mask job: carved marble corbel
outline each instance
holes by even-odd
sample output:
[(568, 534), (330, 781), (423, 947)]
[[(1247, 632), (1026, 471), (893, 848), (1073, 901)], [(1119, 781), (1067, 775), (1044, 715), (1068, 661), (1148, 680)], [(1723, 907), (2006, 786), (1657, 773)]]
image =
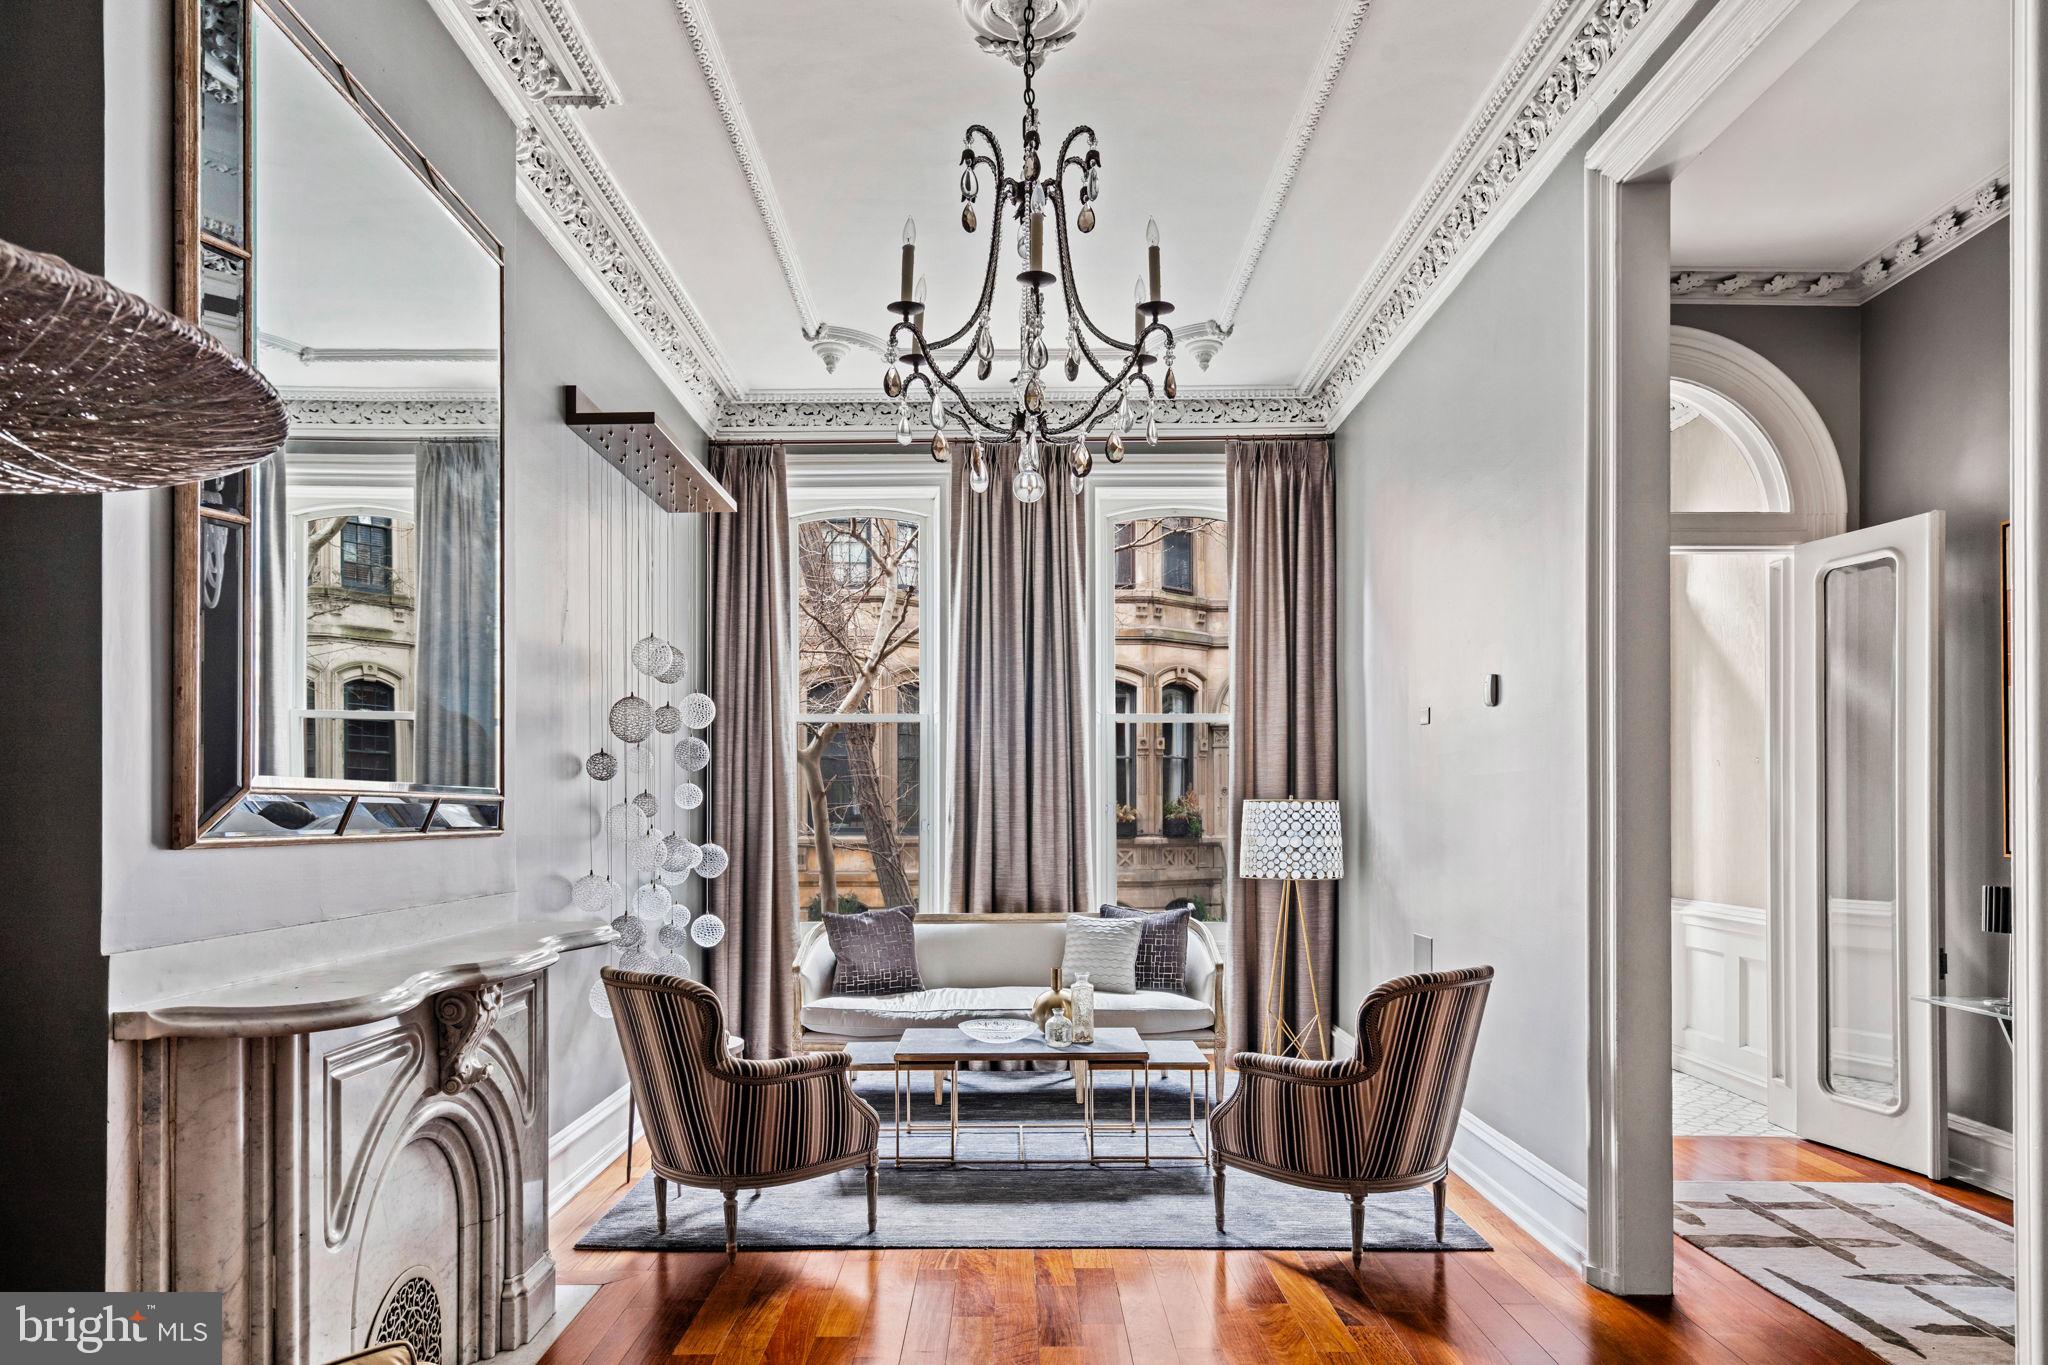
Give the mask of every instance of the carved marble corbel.
[(491, 1064), (481, 1056), (481, 1044), (492, 1028), (503, 998), (503, 986), (493, 983), (477, 987), (447, 991), (437, 996), (434, 1003), (440, 1071), (440, 1089), (444, 1095), (457, 1096), (487, 1077)]

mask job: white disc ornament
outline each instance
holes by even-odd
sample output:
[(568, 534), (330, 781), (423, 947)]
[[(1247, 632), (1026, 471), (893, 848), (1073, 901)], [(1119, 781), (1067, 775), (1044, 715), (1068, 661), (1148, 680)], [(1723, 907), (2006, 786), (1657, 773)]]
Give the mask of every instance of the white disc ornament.
[(659, 809), (658, 801), (650, 791), (643, 790), (631, 799), (631, 804), (638, 809), (651, 820)]
[(631, 775), (644, 780), (651, 775), (654, 767), (654, 756), (651, 750), (644, 746), (636, 746), (628, 750), (626, 761), (627, 769)]
[(629, 657), (636, 670), (650, 677), (658, 677), (669, 668), (673, 654), (672, 646), (650, 633), (632, 646)]
[(679, 954), (671, 952), (660, 957), (657, 970), (666, 975), (680, 977), (688, 977), (690, 963)]
[(683, 651), (679, 648), (671, 645), (672, 654), (670, 665), (657, 676), (657, 680), (667, 685), (673, 685), (680, 682), (687, 667), (687, 662)]
[(729, 857), (726, 851), (721, 845), (714, 843), (707, 843), (701, 846), (701, 860), (696, 870), (700, 876), (706, 879), (714, 879), (722, 875), (729, 867)]
[(629, 844), (629, 862), (635, 874), (650, 875), (659, 867), (663, 857), (662, 837), (658, 832), (648, 832)]
[(700, 772), (711, 762), (712, 752), (707, 742), (691, 734), (677, 740), (673, 748), (673, 756), (678, 767), (688, 772)]
[(717, 916), (706, 914), (694, 919), (690, 927), (690, 938), (700, 947), (709, 949), (722, 941), (725, 933), (725, 926)]
[(615, 842), (624, 843), (639, 837), (646, 832), (649, 824), (648, 816), (631, 802), (621, 801), (608, 808), (605, 813), (604, 824), (607, 836)]
[(653, 707), (645, 700), (634, 694), (619, 699), (610, 708), (608, 719), (609, 730), (619, 739), (629, 744), (639, 744), (653, 733)]
[(645, 926), (634, 916), (622, 913), (611, 920), (610, 925), (617, 934), (616, 944), (623, 949), (632, 949), (643, 943), (646, 935)]
[(575, 910), (583, 914), (598, 915), (607, 912), (613, 901), (613, 888), (609, 879), (592, 871), (572, 884), (571, 890), (572, 904)]
[(701, 849), (677, 833), (668, 837), (662, 868), (663, 873), (686, 874), (694, 869), (701, 859)]
[(656, 931), (656, 940), (662, 948), (670, 952), (680, 951), (689, 940), (686, 927), (676, 925), (672, 922), (666, 922)]
[(674, 734), (682, 727), (682, 714), (674, 705), (664, 704), (656, 709), (653, 716), (654, 729), (663, 734)]
[(632, 907), (635, 914), (644, 919), (661, 919), (664, 923), (672, 901), (667, 889), (657, 884), (648, 884), (638, 888), (632, 895)]
[(584, 764), (587, 775), (598, 782), (608, 781), (617, 775), (620, 767), (617, 758), (608, 751), (598, 750), (589, 755)]
[(693, 692), (683, 698), (680, 709), (685, 723), (689, 728), (699, 730), (707, 728), (714, 722), (716, 715), (716, 705), (710, 697), (701, 692)]
[(599, 1018), (610, 1019), (614, 1016), (604, 981), (600, 979), (593, 982), (587, 997), (590, 1008)]
[(619, 965), (622, 970), (634, 972), (652, 972), (658, 970), (659, 962), (655, 955), (640, 949), (635, 949), (624, 954)]
[(694, 782), (685, 781), (678, 784), (675, 790), (673, 799), (676, 806), (685, 811), (697, 809), (703, 804), (704, 796), (702, 788)]

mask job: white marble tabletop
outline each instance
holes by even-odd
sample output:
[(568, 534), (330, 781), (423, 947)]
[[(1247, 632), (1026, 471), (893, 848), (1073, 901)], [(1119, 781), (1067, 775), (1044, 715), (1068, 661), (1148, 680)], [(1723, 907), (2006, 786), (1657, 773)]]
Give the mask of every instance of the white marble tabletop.
[(607, 922), (586, 918), (513, 920), (470, 933), (417, 943), (396, 950), (267, 977), (260, 977), (112, 1012), (112, 1033), (116, 1039), (139, 1040), (177, 1036), (214, 1037), (278, 1036), (357, 1026), (402, 1014), (436, 993), (524, 976), (552, 965), (563, 953), (607, 944), (617, 937)]

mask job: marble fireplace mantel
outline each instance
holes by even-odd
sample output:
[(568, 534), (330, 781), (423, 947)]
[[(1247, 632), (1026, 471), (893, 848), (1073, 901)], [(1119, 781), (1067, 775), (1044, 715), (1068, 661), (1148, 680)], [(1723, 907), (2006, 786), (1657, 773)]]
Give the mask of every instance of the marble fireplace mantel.
[(611, 943), (617, 933), (601, 920), (556, 918), (510, 921), (470, 933), (412, 944), (389, 952), (234, 983), (113, 1012), (112, 1033), (117, 1040), (148, 1040), (175, 1037), (270, 1037), (348, 1028), (395, 1017), (446, 991), (467, 990), (528, 975), (551, 966), (564, 953)]
[(122, 1095), (130, 1167), (126, 1196), (112, 1202), (129, 1210), (127, 1288), (223, 1292), (224, 1365), (314, 1365), (381, 1339), (407, 1338), (424, 1361), (466, 1365), (522, 1345), (554, 1312), (554, 1269), (547, 1242), (548, 970), (565, 953), (610, 943), (617, 935), (602, 921), (558, 919), (510, 920), (363, 955), (117, 1007), (109, 1017), (115, 1046), (132, 1054)]

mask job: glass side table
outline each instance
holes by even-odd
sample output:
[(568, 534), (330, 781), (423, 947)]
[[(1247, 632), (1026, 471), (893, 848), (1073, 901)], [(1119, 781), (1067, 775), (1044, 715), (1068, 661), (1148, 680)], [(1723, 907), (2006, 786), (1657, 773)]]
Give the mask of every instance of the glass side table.
[(1948, 996), (1912, 996), (1915, 1001), (1921, 1001), (1940, 1008), (1990, 1017), (1997, 1019), (2010, 1047), (2012, 1043), (2012, 1005), (2008, 997)]

